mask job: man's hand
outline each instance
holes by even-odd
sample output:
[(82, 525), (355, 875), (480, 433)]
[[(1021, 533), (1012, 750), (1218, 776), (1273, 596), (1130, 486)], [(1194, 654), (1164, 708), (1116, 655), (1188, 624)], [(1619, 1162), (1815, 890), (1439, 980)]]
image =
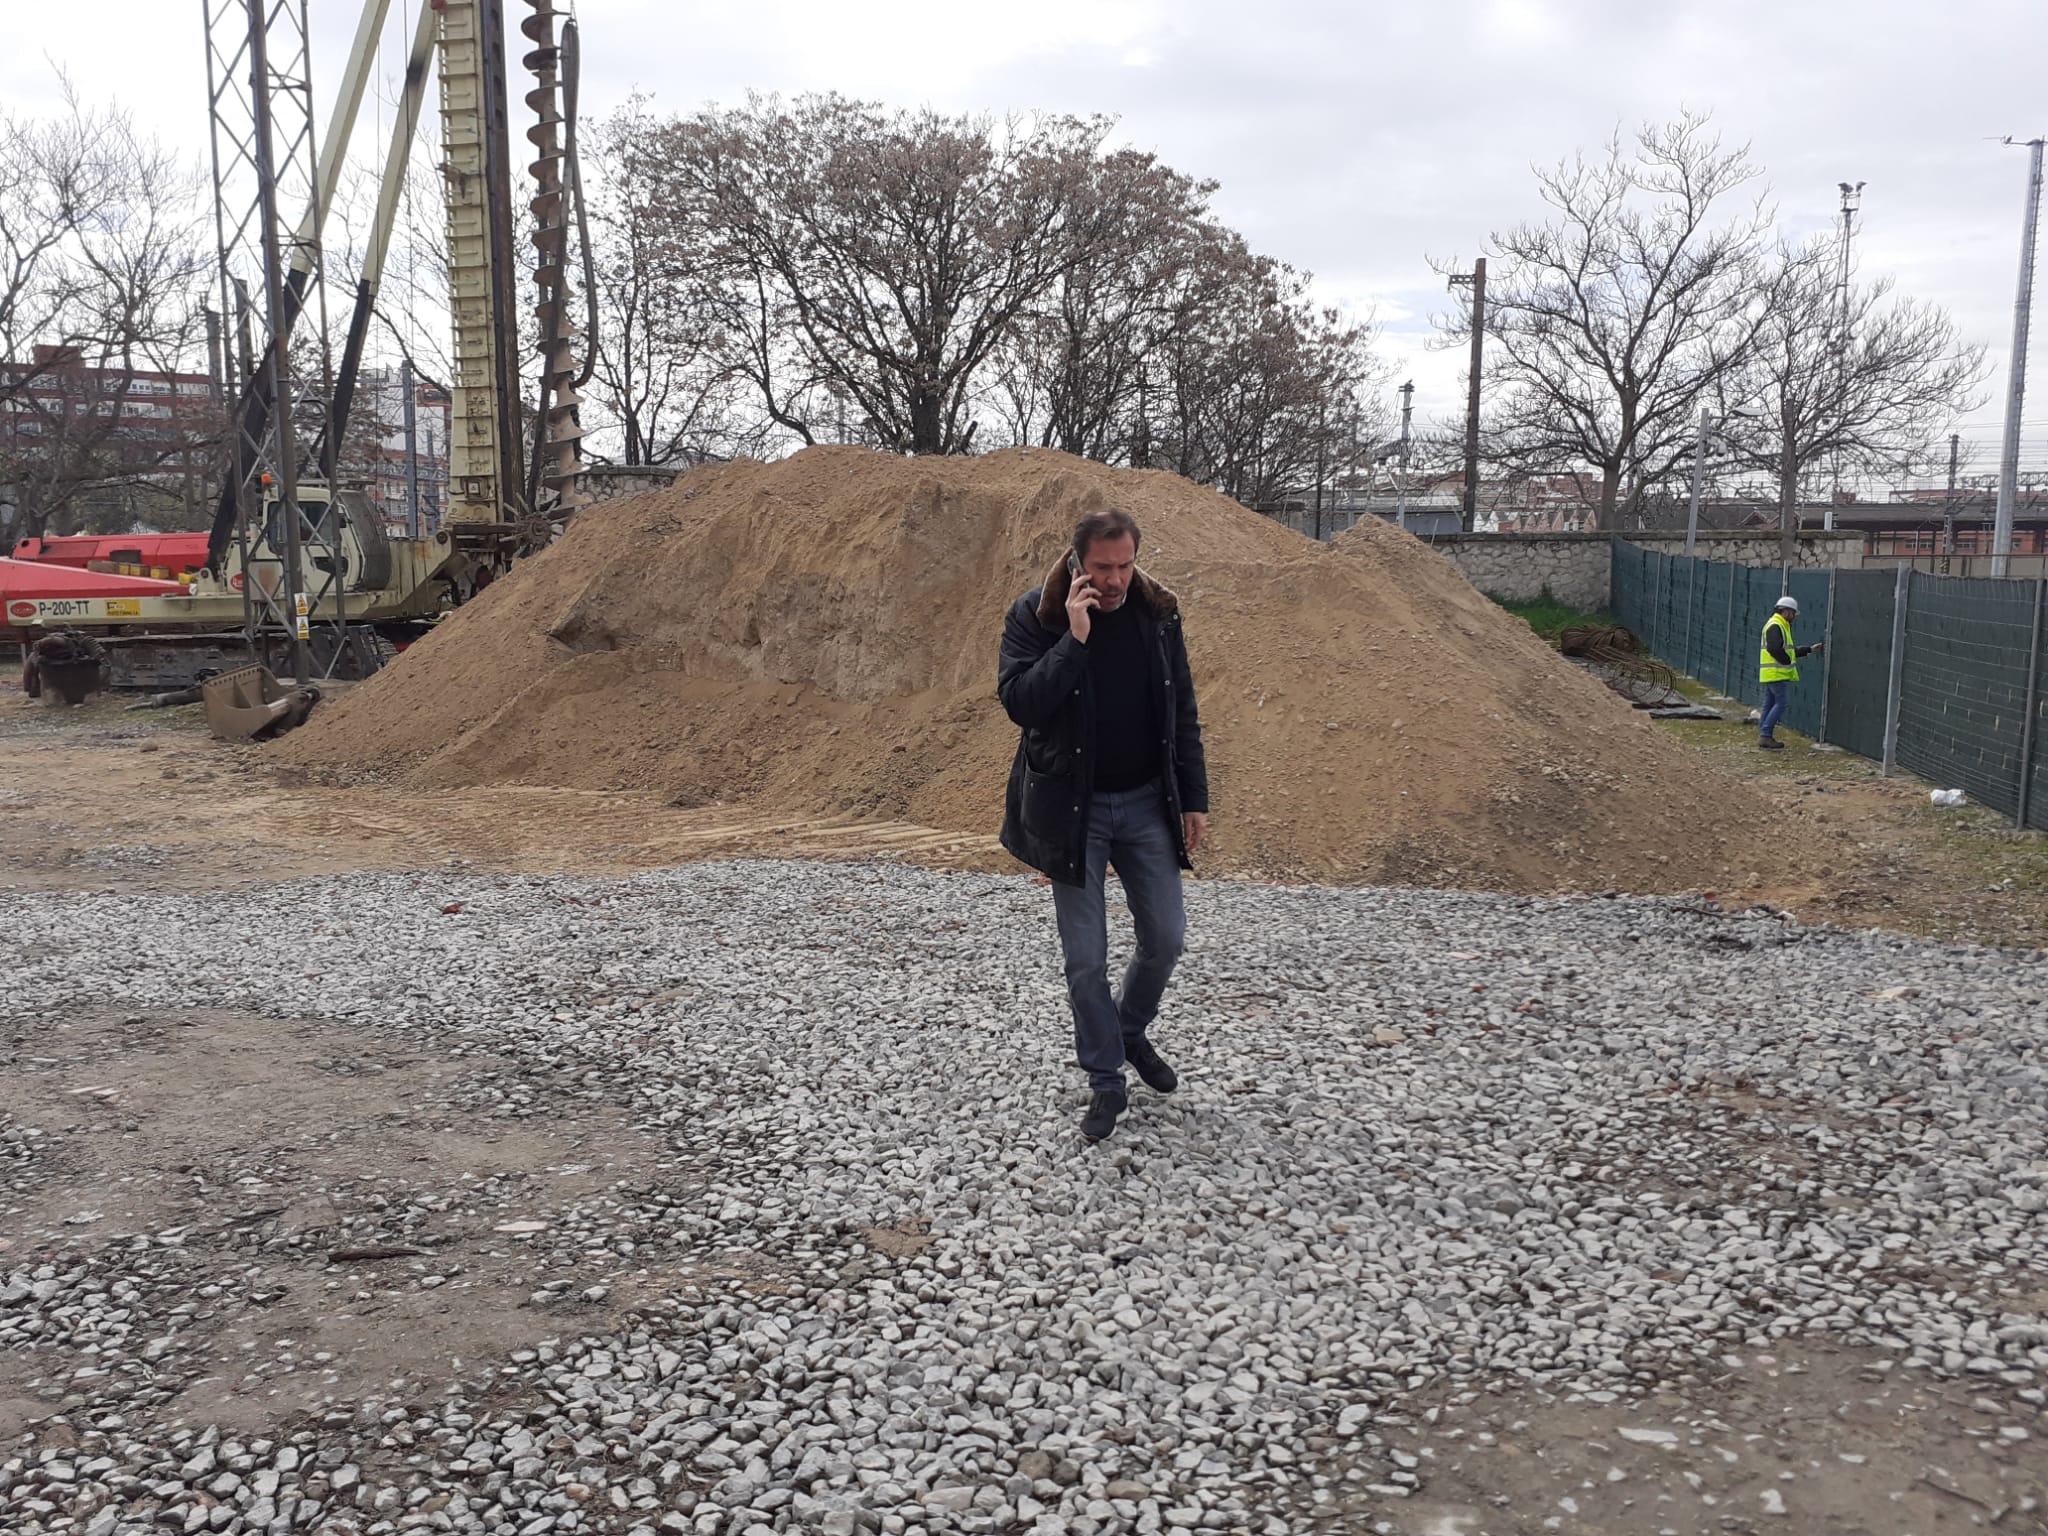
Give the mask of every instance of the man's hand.
[(1206, 839), (1207, 823), (1207, 814), (1198, 812), (1183, 813), (1183, 829), (1185, 846), (1190, 856), (1198, 850)]
[(1099, 606), (1099, 598), (1087, 576), (1084, 574), (1073, 579), (1066, 605), (1070, 628), (1077, 641), (1085, 644), (1089, 637), (1092, 623), (1091, 612)]

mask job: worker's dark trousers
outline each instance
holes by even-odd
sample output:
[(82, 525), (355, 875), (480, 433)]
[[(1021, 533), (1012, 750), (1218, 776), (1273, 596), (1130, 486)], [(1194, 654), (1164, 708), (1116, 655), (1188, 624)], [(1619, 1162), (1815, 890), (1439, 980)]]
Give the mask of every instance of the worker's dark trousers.
[[(1177, 844), (1165, 795), (1156, 782), (1135, 791), (1094, 795), (1090, 806), (1083, 886), (1054, 883), (1056, 913), (1074, 1022), (1078, 1064), (1089, 1077), (1091, 1090), (1125, 1093), (1126, 1044), (1141, 1041), (1156, 1016), (1166, 986), (1184, 946), (1186, 925)], [(1121, 882), (1134, 924), (1136, 944), (1118, 995), (1112, 996), (1109, 984), (1105, 886), (1106, 868), (1113, 865)]]
[(1760, 739), (1772, 739), (1775, 728), (1785, 714), (1789, 704), (1789, 681), (1763, 683), (1763, 702), (1759, 722)]

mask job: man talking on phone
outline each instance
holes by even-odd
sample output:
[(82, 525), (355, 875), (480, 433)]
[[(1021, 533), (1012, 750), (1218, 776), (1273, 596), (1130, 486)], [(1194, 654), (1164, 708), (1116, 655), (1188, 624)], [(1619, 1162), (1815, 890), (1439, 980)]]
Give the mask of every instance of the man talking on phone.
[[(1125, 1065), (1162, 1095), (1177, 1088), (1177, 1076), (1147, 1037), (1186, 937), (1181, 873), (1207, 836), (1208, 789), (1198, 714), (1177, 599), (1137, 567), (1141, 530), (1128, 512), (1113, 508), (1081, 518), (1065, 556), (1043, 585), (1019, 598), (1007, 613), (1000, 651), (999, 696), (1022, 735), (1009, 780), (1001, 841), (1016, 857), (1051, 878), (1079, 1061), (1092, 1091), (1080, 1133), (1091, 1143), (1108, 1137), (1128, 1105)], [(1105, 876), (1114, 865), (1133, 918), (1136, 948), (1115, 993), (1109, 983)]]

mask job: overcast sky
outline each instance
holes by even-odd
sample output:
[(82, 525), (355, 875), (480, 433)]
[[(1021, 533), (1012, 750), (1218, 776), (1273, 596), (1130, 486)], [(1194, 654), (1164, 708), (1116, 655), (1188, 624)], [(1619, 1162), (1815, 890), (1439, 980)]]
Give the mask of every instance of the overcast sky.
[[(1860, 271), (1947, 306), (1969, 338), (1987, 344), (1996, 369), (1968, 436), (1995, 443), (2005, 388), (2027, 155), (1996, 140), (2048, 133), (2048, 0), (1523, 0), (1413, 0), (1372, 6), (1295, 0), (1045, 0), (993, 5), (944, 0), (762, 0), (711, 5), (664, 0), (581, 0), (586, 113), (600, 113), (637, 88), (676, 112), (759, 92), (830, 90), (896, 105), (980, 111), (1038, 108), (1115, 114), (1121, 139), (1221, 185), (1217, 210), (1264, 252), (1314, 271), (1326, 298), (1378, 318), (1386, 352), (1417, 384), (1418, 424), (1457, 410), (1458, 359), (1428, 349), (1429, 316), (1446, 300), (1427, 258), (1470, 258), (1491, 230), (1538, 212), (1529, 167), (1599, 143), (1616, 127), (1690, 108), (1710, 110), (1727, 140), (1748, 143), (1768, 173), (1786, 230), (1803, 234), (1833, 219), (1841, 180), (1867, 182), (1857, 246)], [(90, 100), (115, 100), (197, 158), (206, 143), (200, 0), (5, 1), (8, 47), (0, 52), (0, 100), (30, 112), (52, 105), (60, 66)], [(313, 0), (317, 80), (333, 83), (360, 10), (357, 0)], [(2028, 459), (2048, 440), (2048, 315), (2035, 327)], [(395, 0), (385, 63), (396, 72), (398, 34), (422, 0)], [(524, 0), (505, 0), (514, 27)]]

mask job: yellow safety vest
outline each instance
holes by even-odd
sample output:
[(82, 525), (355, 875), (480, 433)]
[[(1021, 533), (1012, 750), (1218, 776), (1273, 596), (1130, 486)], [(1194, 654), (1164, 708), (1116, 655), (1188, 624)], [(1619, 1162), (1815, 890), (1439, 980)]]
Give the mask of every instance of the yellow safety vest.
[[(1791, 622), (1783, 613), (1774, 611), (1764, 626), (1760, 651), (1760, 682), (1764, 683), (1796, 681), (1799, 677)], [(1768, 643), (1770, 630), (1775, 625), (1783, 632), (1783, 648), (1788, 658), (1793, 658), (1788, 664), (1780, 665), (1772, 655)]]

